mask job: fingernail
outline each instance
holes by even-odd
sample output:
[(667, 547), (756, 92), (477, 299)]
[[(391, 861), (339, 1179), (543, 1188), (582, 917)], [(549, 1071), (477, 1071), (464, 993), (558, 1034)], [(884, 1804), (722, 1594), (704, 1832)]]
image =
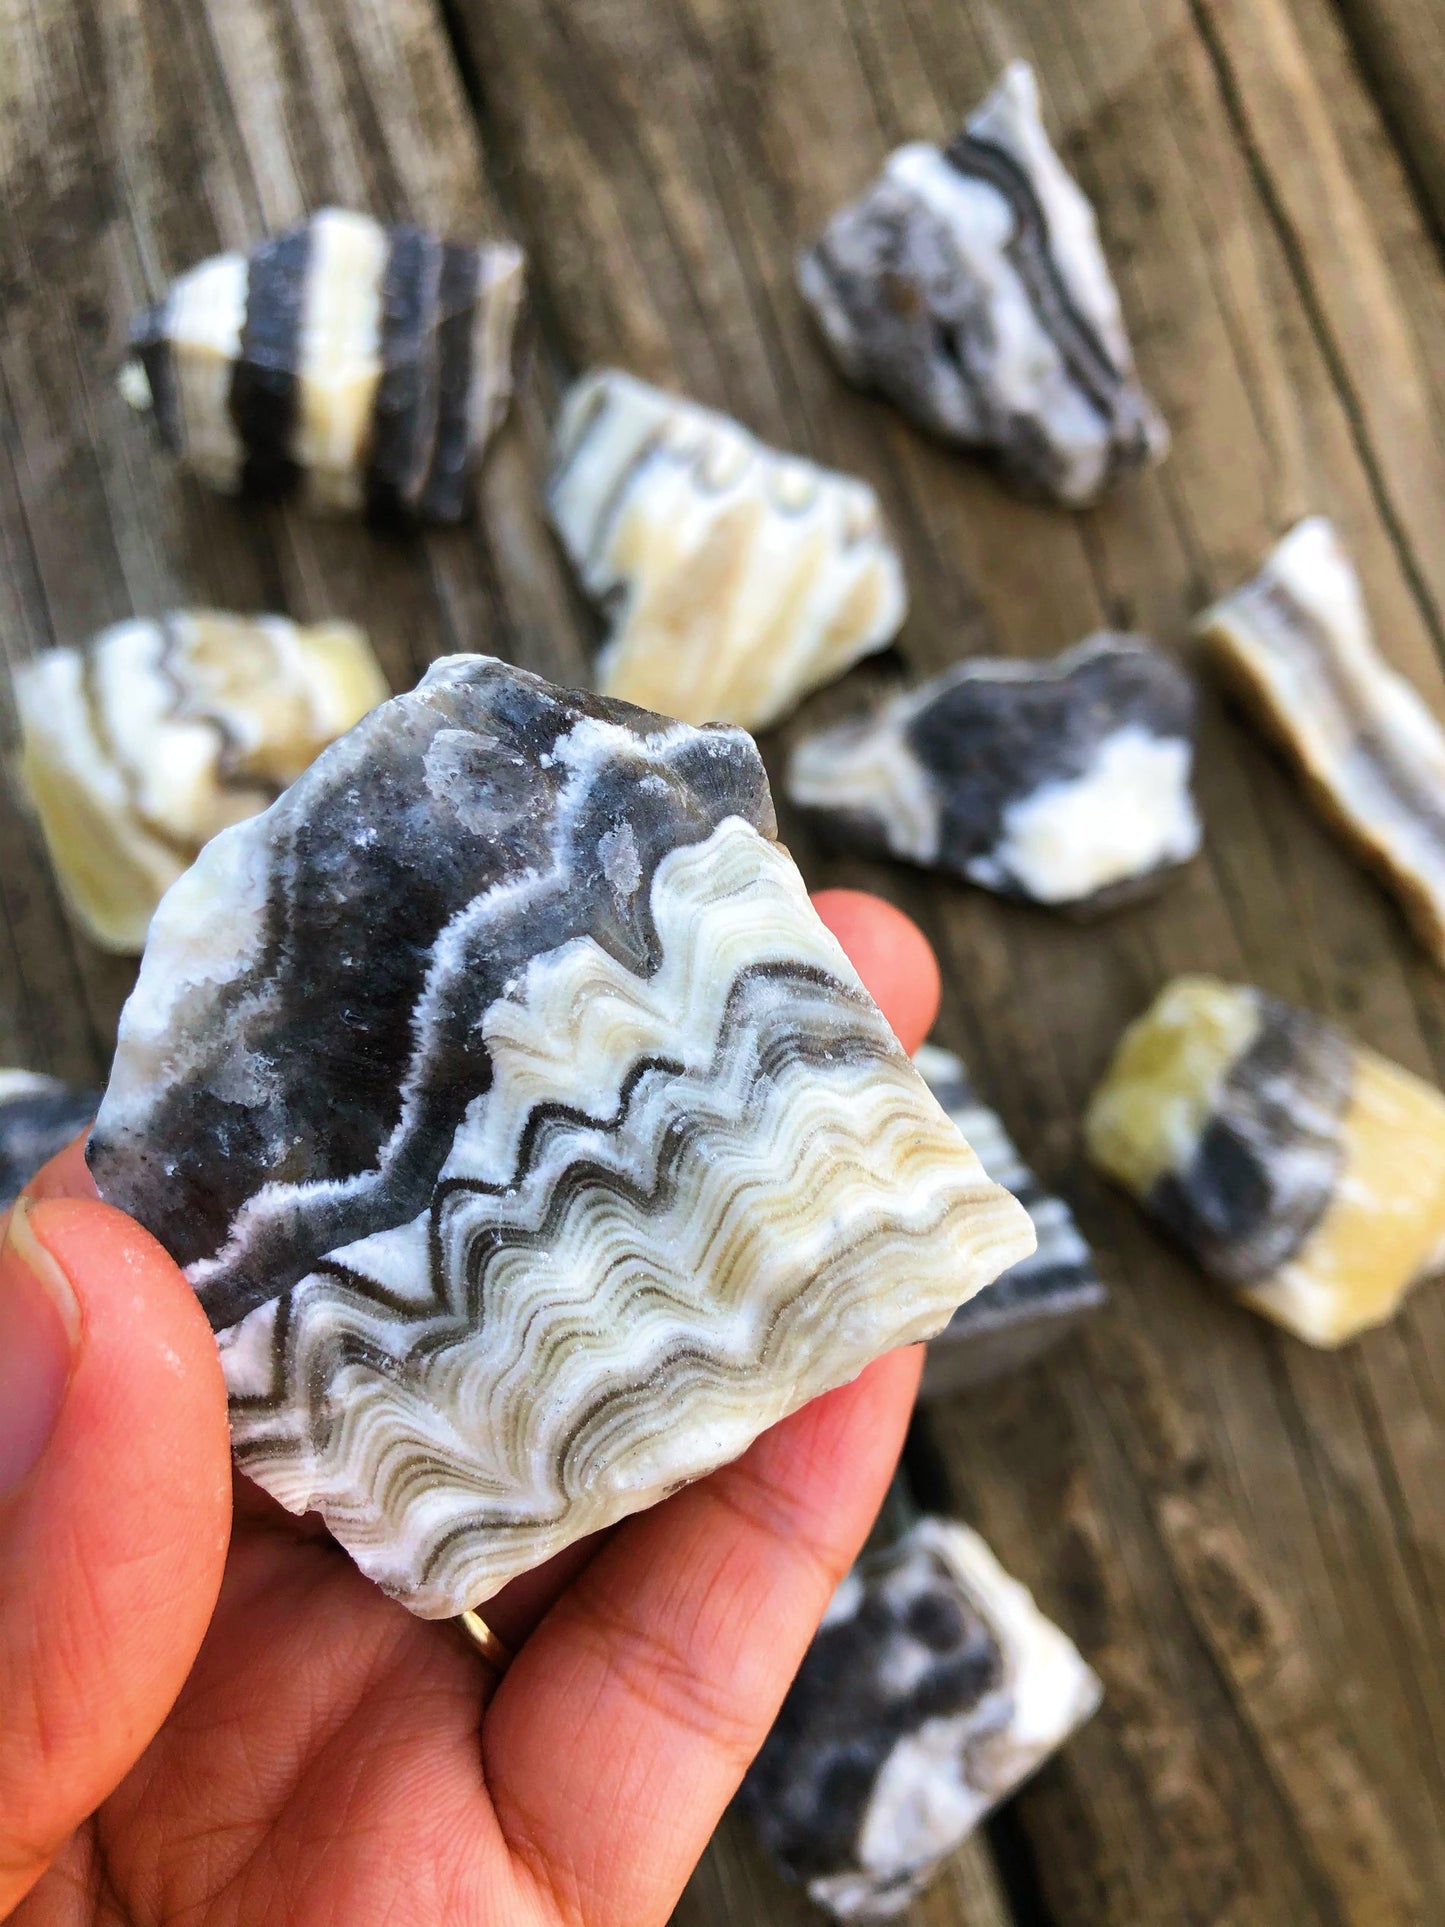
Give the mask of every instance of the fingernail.
[(58, 1262), (40, 1243), (29, 1220), (32, 1201), (22, 1198), (13, 1206), (0, 1253), (0, 1499), (10, 1494), (25, 1480), (40, 1459), (52, 1435), (64, 1401), (80, 1333), (79, 1304)]

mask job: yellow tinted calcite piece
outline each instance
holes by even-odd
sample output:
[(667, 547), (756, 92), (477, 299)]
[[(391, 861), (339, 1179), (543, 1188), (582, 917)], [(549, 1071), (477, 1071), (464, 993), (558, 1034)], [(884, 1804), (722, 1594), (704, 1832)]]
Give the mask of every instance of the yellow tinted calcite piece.
[(21, 772), (65, 896), (81, 924), (102, 948), (139, 952), (157, 902), (215, 833), (266, 808), (327, 746), (387, 696), (388, 688), (365, 636), (351, 624), (331, 621), (304, 628), (280, 617), (246, 618), (212, 612), (192, 612), (115, 624), (82, 649), (52, 649), (16, 671), (15, 690), (22, 732)]
[(553, 521), (586, 591), (609, 611), (612, 631), (597, 664), (600, 692), (693, 723), (724, 720), (755, 731), (773, 724), (806, 695), (893, 639), (907, 610), (901, 560), (885, 528), (876, 494), (866, 483), (764, 445), (732, 419), (619, 372), (603, 370), (586, 376), (569, 392), (558, 428), (548, 498)]
[(1420, 1079), (1344, 1038), (1330, 1024), (1257, 991), (1205, 977), (1183, 977), (1168, 985), (1148, 1012), (1127, 1030), (1085, 1119), (1086, 1143), (1094, 1164), (1129, 1190), (1208, 1272), (1226, 1282), (1243, 1301), (1315, 1345), (1334, 1346), (1391, 1317), (1410, 1285), (1439, 1266), (1445, 1235), (1445, 1097)]

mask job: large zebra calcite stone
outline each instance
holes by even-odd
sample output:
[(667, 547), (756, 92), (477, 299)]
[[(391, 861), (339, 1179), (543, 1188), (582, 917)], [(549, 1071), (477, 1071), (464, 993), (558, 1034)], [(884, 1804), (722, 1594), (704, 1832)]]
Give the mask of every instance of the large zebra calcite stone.
[(968, 1389), (1031, 1362), (1107, 1299), (1090, 1252), (1066, 1203), (1046, 1191), (1019, 1153), (998, 1115), (982, 1102), (960, 1057), (927, 1043), (914, 1052), (914, 1065), (992, 1178), (1017, 1198), (1032, 1220), (1038, 1240), (1036, 1250), (958, 1308), (947, 1327), (928, 1346), (921, 1396), (936, 1397)]
[(22, 734), (21, 778), (36, 811), (63, 893), (79, 921), (99, 945), (118, 952), (140, 952), (158, 900), (216, 831), (262, 810), (331, 742), (389, 694), (365, 635), (350, 623), (328, 622), (302, 628), (282, 617), (249, 618), (203, 611), (117, 623), (81, 649), (50, 649), (15, 671), (15, 693)]
[(0, 1069), (0, 1209), (9, 1205), (40, 1168), (66, 1147), (93, 1119), (99, 1103), (99, 1093), (74, 1089), (51, 1076), (22, 1070)]
[(1417, 1077), (1351, 1042), (1325, 1021), (1253, 989), (1193, 976), (1176, 979), (1124, 1034), (1110, 1069), (1090, 1105), (1084, 1129), (1089, 1153), (1100, 1169), (1126, 1187), (1205, 1270), (1231, 1287), (1243, 1301), (1314, 1345), (1334, 1347), (1392, 1316), (1411, 1284), (1445, 1264), (1445, 1097)]
[(1027, 1589), (1004, 1572), (978, 1534), (954, 1521), (924, 1516), (892, 1547), (865, 1554), (837, 1591), (778, 1718), (744, 1784), (742, 1801), (770, 1854), (819, 1904), (844, 1921), (882, 1920), (902, 1913), (978, 1823), (1092, 1715), (1101, 1700), (1100, 1682), (1065, 1635), (1040, 1613)]
[(160, 438), (203, 482), (222, 492), (274, 497), (296, 494), (315, 512), (455, 522), (466, 510), (470, 476), (510, 400), (512, 340), (522, 297), (523, 256), (512, 244), (455, 245), (410, 225), (387, 226), (365, 215), (326, 208), (246, 254), (231, 252), (207, 260), (177, 280), (162, 304), (137, 318), (121, 387), (129, 400), (152, 413)]
[(602, 692), (695, 723), (721, 719), (757, 731), (775, 722), (805, 695), (893, 639), (907, 610), (901, 561), (884, 527), (877, 498), (867, 484), (767, 447), (731, 419), (614, 370), (586, 376), (570, 390), (557, 431), (549, 496), (551, 516), (583, 586), (610, 614), (611, 632), (597, 665)]
[(1445, 732), (1415, 690), (1382, 659), (1375, 645), (1359, 579), (1332, 525), (1321, 516), (1300, 522), (1271, 553), (1259, 576), (1209, 610), (1198, 625), (1217, 667), (1289, 757), (1324, 816), (1396, 892), (1417, 935), (1437, 962), (1445, 965)]
[(939, 869), (1005, 895), (1087, 914), (1146, 893), (1198, 851), (1202, 833), (1190, 791), (1196, 699), (1185, 674), (1141, 637), (1102, 632), (1049, 661), (967, 659), (867, 715), (801, 738), (792, 751), (785, 784), (793, 802), (818, 815), (823, 829), (848, 847)]
[(184, 1266), (220, 1339), (238, 1464), (292, 1510), (317, 1509), (366, 1573), (422, 1616), (457, 1614), (566, 1545), (733, 1458), (764, 1428), (890, 1348), (932, 1335), (964, 1297), (1033, 1248), (1028, 1217), (984, 1172), (898, 1047), (778, 844), (763, 763), (742, 730), (692, 727), (552, 685), (486, 657), (436, 663), (415, 691), (383, 706), (320, 758), (265, 815), (216, 837), (158, 910), (89, 1154), (102, 1195), (137, 1215)]
[(1091, 503), (1129, 472), (1164, 458), (1168, 429), (1139, 384), (1115, 288), (1101, 247), (1092, 207), (1057, 157), (1041, 120), (1033, 69), (1018, 60), (947, 148), (913, 142), (891, 153), (880, 176), (857, 201), (843, 208), (798, 262), (798, 283), (844, 373), (857, 385), (879, 389), (918, 422), (946, 440), (986, 451), (1015, 483), (1076, 508)]

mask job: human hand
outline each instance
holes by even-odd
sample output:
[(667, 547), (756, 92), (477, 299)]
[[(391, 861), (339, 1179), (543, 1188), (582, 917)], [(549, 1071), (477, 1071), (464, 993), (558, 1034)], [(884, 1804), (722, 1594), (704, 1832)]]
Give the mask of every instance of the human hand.
[[(833, 1589), (865, 1538), (897, 1459), (918, 1379), (919, 1349), (893, 1354), (759, 1438), (743, 1458), (505, 1589), (484, 1612), (518, 1656), (501, 1681), (450, 1627), (417, 1620), (379, 1593), (312, 1519), (294, 1520), (230, 1470), (223, 1383), (211, 1332), (182, 1274), (145, 1231), (96, 1198), (77, 1145), (46, 1169), (12, 1217), (0, 1262), (0, 1906), (26, 1927), (203, 1921), (207, 1927), (404, 1927), (661, 1927), (772, 1720)], [(878, 900), (836, 890), (815, 900), (908, 1049), (923, 1039), (938, 1005), (938, 969), (920, 932)]]

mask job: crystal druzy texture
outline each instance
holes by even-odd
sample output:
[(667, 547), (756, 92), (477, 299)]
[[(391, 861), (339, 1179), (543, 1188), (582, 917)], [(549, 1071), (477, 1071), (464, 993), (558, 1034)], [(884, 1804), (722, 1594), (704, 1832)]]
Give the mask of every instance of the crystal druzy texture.
[(102, 1193), (145, 1223), (185, 1267), (220, 1339), (239, 1464), (292, 1510), (317, 1509), (366, 1573), (424, 1617), (462, 1611), (560, 1548), (739, 1454), (759, 1431), (891, 1347), (932, 1335), (961, 1300), (1033, 1248), (1028, 1217), (984, 1172), (897, 1046), (777, 842), (764, 769), (751, 738), (734, 728), (697, 729), (550, 684), (487, 658), (447, 659), (329, 750), (263, 817), (217, 837), (159, 908), (89, 1155)]
[(1161, 459), (1168, 449), (1168, 430), (1139, 385), (1115, 287), (1102, 250), (1092, 207), (1057, 157), (1040, 118), (1037, 83), (1029, 65), (1016, 61), (946, 149), (915, 141), (895, 151), (866, 193), (836, 214), (818, 241), (798, 260), (799, 285), (843, 371), (855, 384), (878, 389), (934, 434), (990, 453), (1013, 482), (1075, 508), (1091, 503), (1128, 472)]
[(50, 649), (16, 670), (15, 694), (22, 734), (21, 775), (66, 900), (91, 937), (108, 950), (139, 953), (159, 898), (217, 830), (263, 810), (323, 748), (389, 695), (386, 682), (364, 633), (344, 621), (299, 626), (284, 618), (195, 611), (114, 624), (81, 649)]
[(1101, 632), (1054, 659), (1043, 661), (983, 658), (965, 660), (867, 715), (801, 738), (793, 750), (786, 779), (788, 795), (841, 844), (946, 871), (997, 892), (1086, 915), (1145, 893), (1198, 851), (1202, 833), (1190, 790), (1196, 703), (1190, 681), (1164, 654), (1138, 636)]
[(98, 1093), (73, 1089), (51, 1076), (20, 1070), (0, 1069), (0, 1209), (10, 1204), (37, 1171), (64, 1148), (91, 1122), (100, 1101)]
[(1027, 1589), (1004, 1572), (978, 1534), (954, 1521), (924, 1516), (895, 1545), (865, 1555), (837, 1591), (767, 1741), (747, 1777), (741, 1798), (770, 1854), (818, 1903), (843, 1920), (881, 1920), (902, 1913), (977, 1824), (1096, 1710), (1102, 1694), (1098, 1680), (1066, 1636), (1040, 1613)]
[(1086, 1143), (1095, 1165), (1130, 1191), (1198, 1263), (1251, 1306), (1314, 1345), (1334, 1347), (1392, 1316), (1411, 1284), (1445, 1265), (1445, 1097), (1412, 1074), (1353, 1043), (1326, 1021), (1253, 988), (1190, 975), (1172, 981), (1124, 1035), (1085, 1120)]
[(452, 522), (464, 515), (471, 472), (510, 400), (512, 340), (522, 297), (523, 256), (510, 242), (479, 246), (448, 243), (412, 225), (389, 225), (345, 210), (324, 209), (245, 254), (230, 252), (205, 261), (177, 280), (162, 303), (137, 318), (122, 386), (129, 400), (151, 412), (161, 439), (203, 482), (223, 492), (275, 497), (296, 494), (316, 512)]
[(1032, 1361), (1107, 1298), (1090, 1252), (1066, 1203), (1047, 1191), (1021, 1157), (998, 1115), (982, 1102), (960, 1057), (927, 1043), (914, 1052), (914, 1065), (993, 1179), (1015, 1196), (1031, 1217), (1037, 1236), (1037, 1250), (959, 1307), (943, 1332), (929, 1346), (920, 1395), (931, 1398), (964, 1390)]
[(1209, 610), (1198, 625), (1216, 666), (1290, 758), (1322, 813), (1397, 894), (1415, 931), (1437, 963), (1445, 965), (1445, 731), (1413, 687), (1384, 661), (1375, 644), (1359, 578), (1333, 526), (1318, 515), (1301, 522), (1274, 548), (1258, 576)]
[(557, 431), (548, 498), (552, 519), (585, 590), (608, 610), (612, 630), (598, 662), (599, 688), (611, 696), (694, 722), (721, 720), (757, 730), (773, 724), (806, 694), (893, 640), (907, 609), (902, 567), (871, 486), (765, 445), (728, 417), (614, 370), (585, 376), (569, 393)]

